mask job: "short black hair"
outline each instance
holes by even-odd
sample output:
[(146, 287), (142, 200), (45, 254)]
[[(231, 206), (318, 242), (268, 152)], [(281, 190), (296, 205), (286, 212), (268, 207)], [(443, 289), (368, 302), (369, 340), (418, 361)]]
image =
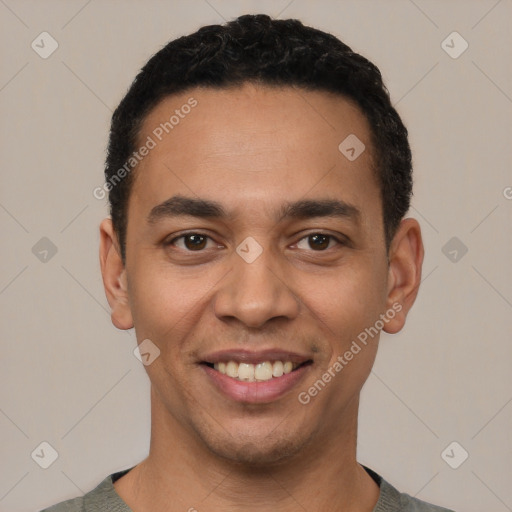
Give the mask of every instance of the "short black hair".
[(250, 83), (265, 85), (298, 87), (306, 90), (331, 92), (354, 101), (366, 117), (371, 127), (371, 141), (375, 156), (375, 171), (381, 194), (385, 241), (387, 250), (402, 219), (409, 209), (412, 192), (412, 162), (407, 130), (392, 104), (378, 68), (331, 34), (304, 25), (297, 19), (279, 20), (260, 14), (242, 16), (223, 25), (204, 26), (194, 33), (171, 41), (151, 58), (140, 71), (114, 113), (112, 118), (105, 173), (109, 193), (110, 213), (119, 242), (123, 263), (126, 256), (126, 237), (128, 204), (134, 173), (125, 171), (121, 180), (119, 174), (136, 149), (137, 140), (143, 122), (151, 110), (165, 97), (196, 87), (228, 88)]

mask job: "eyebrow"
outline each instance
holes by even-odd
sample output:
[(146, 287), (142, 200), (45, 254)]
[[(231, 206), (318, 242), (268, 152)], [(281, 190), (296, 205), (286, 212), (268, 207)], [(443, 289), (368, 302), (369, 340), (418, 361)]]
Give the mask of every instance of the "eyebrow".
[[(277, 211), (276, 220), (280, 221), (290, 219), (300, 220), (315, 217), (328, 217), (345, 219), (358, 222), (362, 213), (358, 208), (341, 200), (331, 199), (308, 199), (291, 202), (287, 202)], [(147, 219), (148, 224), (154, 224), (165, 218), (184, 216), (191, 216), (201, 218), (228, 219), (232, 217), (219, 202), (203, 199), (175, 195), (151, 209)]]

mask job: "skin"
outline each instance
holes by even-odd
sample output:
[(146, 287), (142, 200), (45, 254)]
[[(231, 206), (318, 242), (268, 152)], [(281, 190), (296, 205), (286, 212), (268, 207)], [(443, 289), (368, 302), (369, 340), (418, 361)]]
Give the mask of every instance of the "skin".
[[(387, 253), (385, 246), (380, 191), (375, 177), (368, 122), (354, 104), (340, 96), (297, 89), (247, 85), (229, 90), (195, 89), (164, 99), (147, 117), (140, 133), (140, 143), (192, 96), (199, 103), (139, 164), (129, 203), (125, 265), (121, 259), (116, 235), (109, 218), (102, 221), (100, 255), (103, 280), (115, 327), (123, 329), (135, 328), (138, 342), (149, 338), (160, 350), (160, 356), (145, 367), (151, 382), (152, 427), (149, 456), (114, 485), (120, 496), (135, 512), (241, 510), (371, 511), (378, 500), (379, 488), (356, 461), (357, 417), (360, 391), (370, 372), (377, 351), (378, 335), (366, 346), (305, 406), (298, 401), (298, 393), (306, 390), (349, 349), (353, 340), (394, 305), (401, 304), (401, 310), (383, 328), (389, 334), (401, 330), (420, 286), (423, 248), (419, 224), (413, 219), (403, 219)], [(249, 404), (228, 399), (211, 384), (199, 362), (201, 357), (214, 351), (234, 348), (254, 351), (273, 348), (308, 354), (313, 360), (298, 385), (277, 400), (262, 404)], [(232, 215), (225, 219), (184, 216), (161, 218), (151, 225), (147, 215), (157, 205), (176, 195), (217, 201)], [(318, 217), (280, 220), (276, 213), (286, 201), (340, 199), (360, 210), (357, 218)], [(351, 163), (337, 148), (349, 134), (356, 134), (367, 149)], [(250, 265), (236, 253), (236, 247), (249, 235), (264, 249), (261, 255)], [(211, 238), (200, 252), (184, 239), (165, 245), (185, 231), (204, 234)], [(308, 236), (317, 233), (332, 235), (345, 244), (330, 238), (321, 251)]]

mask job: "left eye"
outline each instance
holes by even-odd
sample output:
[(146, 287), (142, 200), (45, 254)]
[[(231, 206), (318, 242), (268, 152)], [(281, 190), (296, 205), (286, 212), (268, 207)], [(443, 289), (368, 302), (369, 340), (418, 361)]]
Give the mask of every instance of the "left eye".
[[(319, 233), (315, 233), (307, 236), (303, 238), (296, 244), (299, 249), (306, 249), (310, 248), (316, 251), (322, 251), (327, 249), (331, 247), (331, 242), (334, 241), (339, 244), (341, 242), (332, 235), (323, 234)], [(305, 244), (309, 245), (309, 247), (304, 247)]]

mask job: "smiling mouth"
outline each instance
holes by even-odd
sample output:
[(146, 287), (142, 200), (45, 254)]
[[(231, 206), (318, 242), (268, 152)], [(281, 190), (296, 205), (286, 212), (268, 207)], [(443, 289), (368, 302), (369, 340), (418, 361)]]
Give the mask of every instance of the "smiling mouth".
[(301, 363), (277, 360), (275, 361), (266, 361), (255, 364), (230, 360), (228, 361), (222, 361), (214, 363), (204, 362), (205, 365), (232, 379), (244, 382), (262, 382), (280, 378), (284, 375), (291, 373), (302, 367), (312, 364), (313, 360), (308, 360)]

